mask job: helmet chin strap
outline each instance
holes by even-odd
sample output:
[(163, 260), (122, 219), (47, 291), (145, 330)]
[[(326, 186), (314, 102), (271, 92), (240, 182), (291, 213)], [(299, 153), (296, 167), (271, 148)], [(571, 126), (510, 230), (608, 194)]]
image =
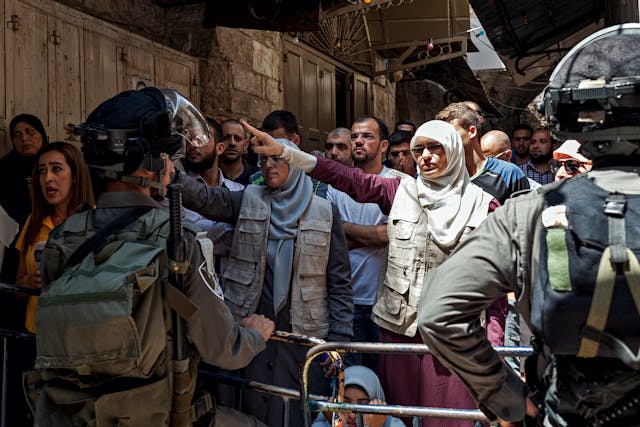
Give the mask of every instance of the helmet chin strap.
[(143, 177), (131, 175), (124, 175), (119, 178), (120, 181), (124, 183), (133, 184), (144, 187), (150, 188), (151, 195), (154, 199), (159, 201), (163, 199), (166, 195), (166, 189), (163, 183), (167, 172), (167, 168), (164, 168), (156, 172), (158, 173), (158, 180), (155, 180)]

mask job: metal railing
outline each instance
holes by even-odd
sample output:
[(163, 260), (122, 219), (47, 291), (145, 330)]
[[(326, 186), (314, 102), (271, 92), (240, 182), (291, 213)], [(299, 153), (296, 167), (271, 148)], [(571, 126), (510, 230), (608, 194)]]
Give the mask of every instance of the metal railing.
[[(383, 414), (404, 417), (412, 416), (421, 418), (426, 417), (467, 420), (479, 422), (488, 422), (487, 417), (479, 410), (470, 410), (447, 408), (430, 408), (414, 406), (354, 404), (310, 399), (308, 391), (308, 370), (311, 363), (315, 358), (326, 352), (347, 352), (397, 354), (430, 354), (428, 346), (421, 344), (356, 343), (348, 342), (330, 342), (315, 346), (307, 352), (300, 374), (301, 382), (300, 395), (303, 412), (304, 426), (311, 426), (311, 411), (326, 411)], [(494, 347), (501, 356), (522, 357), (530, 355), (533, 351), (531, 347)], [(357, 421), (362, 421), (360, 416)]]
[[(329, 342), (316, 338), (276, 330), (270, 340), (293, 343), (298, 345), (310, 347), (300, 368), (300, 389), (296, 390), (200, 369), (199, 373), (222, 382), (244, 388), (249, 388), (256, 391), (281, 397), (284, 403), (284, 427), (288, 427), (289, 404), (291, 399), (299, 399), (303, 412), (304, 427), (311, 426), (311, 411), (332, 411), (336, 420), (339, 412), (352, 412), (356, 414), (358, 427), (363, 426), (362, 414), (377, 414), (404, 417), (415, 417), (424, 418), (429, 417), (487, 422), (486, 416), (479, 410), (473, 410), (446, 408), (432, 408), (416, 406), (357, 404), (341, 402), (344, 391), (343, 353), (417, 354), (430, 354), (429, 348), (424, 344)], [(308, 370), (313, 360), (322, 354), (326, 354), (338, 368), (337, 383), (335, 397), (328, 397), (308, 393)], [(2, 410), (0, 414), (0, 427), (6, 426), (6, 398), (7, 394), (6, 363), (8, 357), (7, 340), (33, 340), (35, 335), (1, 328), (0, 335), (2, 339)], [(533, 351), (531, 347), (494, 347), (501, 356), (522, 357), (530, 355)], [(0, 292), (19, 294), (39, 295), (40, 289), (28, 288), (0, 282)]]

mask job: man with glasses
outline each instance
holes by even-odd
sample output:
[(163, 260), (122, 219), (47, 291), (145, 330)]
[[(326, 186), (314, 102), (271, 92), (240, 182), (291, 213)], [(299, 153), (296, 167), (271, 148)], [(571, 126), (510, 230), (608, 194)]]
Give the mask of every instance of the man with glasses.
[(515, 155), (512, 162), (518, 165), (526, 164), (529, 159), (529, 146), (531, 138), (533, 134), (533, 128), (525, 124), (519, 124), (513, 129), (511, 140), (511, 146)]
[(551, 163), (550, 168), (555, 176), (555, 181), (571, 177), (578, 174), (590, 171), (592, 166), (592, 162), (579, 152), (581, 144), (575, 140), (567, 140), (557, 149), (553, 153), (554, 160)]
[(410, 144), (413, 134), (414, 133), (400, 130), (392, 133), (389, 138), (389, 151), (388, 158), (393, 169), (400, 171), (415, 178), (417, 176), (416, 163), (410, 151)]
[[(353, 324), (354, 342), (378, 342), (378, 327), (371, 319), (371, 311), (377, 295), (377, 285), (381, 267), (386, 260), (387, 232), (387, 216), (383, 214), (377, 205), (369, 203), (358, 203), (345, 193), (330, 186), (326, 196), (338, 209), (349, 246), (349, 259), (351, 266), (351, 281), (354, 303), (354, 319)], [(350, 144), (355, 165), (367, 173), (374, 173), (387, 177), (400, 175), (401, 173), (382, 164), (382, 157), (388, 146), (387, 136), (388, 132), (386, 125), (378, 118), (371, 116), (363, 116), (356, 119), (350, 132)], [(376, 367), (376, 356), (367, 354), (351, 354), (347, 359), (348, 364), (362, 364), (373, 369)]]
[(351, 148), (351, 142), (350, 138), (351, 132), (348, 128), (340, 127), (329, 132), (326, 139), (324, 152), (325, 157), (339, 162), (352, 168), (354, 165)]

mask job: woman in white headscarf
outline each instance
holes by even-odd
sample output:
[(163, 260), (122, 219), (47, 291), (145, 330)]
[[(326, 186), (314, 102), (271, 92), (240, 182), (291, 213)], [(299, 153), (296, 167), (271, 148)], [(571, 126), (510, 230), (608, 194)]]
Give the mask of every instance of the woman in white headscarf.
[[(225, 188), (208, 186), (184, 174), (177, 175), (174, 181), (183, 184), (183, 200), (184, 206), (212, 220), (234, 224), (235, 228), (228, 264), (223, 274), (224, 300), (238, 321), (254, 313), (261, 314), (273, 320), (277, 329), (334, 341), (350, 341), (352, 336), (353, 305), (347, 244), (338, 214), (329, 201), (314, 196), (311, 179), (298, 168), (288, 165), (280, 156), (262, 156), (258, 162), (266, 185), (250, 185), (243, 190), (232, 192)], [(264, 383), (297, 389), (299, 368), (307, 349), (300, 346), (269, 340), (264, 350), (246, 368), (233, 374)], [(270, 426), (283, 426), (283, 403), (281, 398), (247, 390), (242, 393), (241, 409)], [(330, 381), (324, 377), (320, 364), (314, 364), (310, 373), (310, 391), (315, 394), (330, 395)], [(300, 407), (291, 399), (289, 411), (289, 426), (303, 425)], [(230, 396), (218, 395), (217, 404), (235, 405)], [(279, 143), (299, 152), (298, 147), (286, 139), (278, 139)]]
[[(345, 368), (344, 372), (345, 376), (344, 403), (366, 404), (379, 405), (386, 405), (384, 392), (377, 376), (372, 370), (364, 366), (356, 365)], [(367, 414), (363, 416), (364, 426), (375, 427), (404, 427), (404, 423), (398, 418), (391, 416), (375, 414)], [(355, 413), (340, 413), (340, 418), (343, 423), (343, 427), (356, 427), (356, 417)], [(330, 427), (330, 423), (322, 412), (318, 416), (311, 427)]]
[[(452, 125), (443, 121), (433, 120), (420, 125), (411, 141), (410, 147), (420, 175), (415, 179), (408, 177), (384, 178), (374, 174), (367, 174), (358, 168), (349, 168), (334, 161), (314, 157), (279, 144), (267, 135), (245, 124), (246, 128), (255, 135), (260, 146), (254, 146), (255, 152), (281, 156), (289, 163), (307, 172), (310, 176), (349, 194), (355, 200), (362, 203), (377, 203), (384, 214), (388, 214), (387, 233), (389, 242), (386, 271), (373, 308), (372, 318), (380, 328), (380, 341), (395, 343), (421, 343), (422, 339), (417, 332), (417, 308), (424, 279), (428, 272), (443, 262), (466, 235), (479, 225), (498, 204), (494, 198), (471, 182), (465, 166), (464, 150), (460, 136)], [(459, 379), (452, 374), (431, 356), (395, 355), (380, 355), (378, 373), (390, 403), (394, 404), (476, 409), (475, 403)], [(487, 311), (486, 322), (489, 339), (495, 344), (502, 344), (507, 300), (497, 302)], [(470, 423), (451, 420), (424, 419), (423, 426), (462, 426)]]

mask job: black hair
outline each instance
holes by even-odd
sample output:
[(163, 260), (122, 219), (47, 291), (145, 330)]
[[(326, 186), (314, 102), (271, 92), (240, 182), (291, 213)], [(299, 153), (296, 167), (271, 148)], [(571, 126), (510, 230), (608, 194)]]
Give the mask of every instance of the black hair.
[(394, 128), (397, 132), (398, 128), (398, 126), (403, 125), (407, 125), (412, 126), (414, 132), (416, 131), (417, 127), (413, 121), (406, 119), (401, 119), (396, 123)]
[(410, 143), (414, 133), (407, 131), (397, 130), (391, 134), (388, 139), (389, 147), (399, 145), (405, 143)]
[(297, 120), (294, 114), (285, 110), (275, 110), (268, 114), (264, 119), (262, 125), (263, 130), (268, 132), (280, 128), (284, 128), (287, 134), (291, 136), (300, 134), (299, 125)]
[(346, 386), (345, 384), (345, 389), (350, 388), (356, 389), (360, 391), (366, 395), (370, 400), (371, 398), (372, 397), (368, 395), (370, 394), (361, 386), (357, 384), (347, 384)]
[(206, 117), (206, 120), (210, 127), (213, 134), (214, 139), (216, 144), (217, 143), (222, 142), (223, 138), (223, 133), (221, 125), (214, 119), (210, 117)]
[(374, 120), (378, 124), (379, 132), (379, 140), (387, 140), (389, 135), (388, 128), (384, 122), (380, 119), (374, 116), (370, 115), (363, 115), (358, 117), (354, 120), (354, 124), (356, 123), (360, 123), (364, 122), (368, 120)]
[(534, 131), (532, 127), (526, 124), (523, 123), (516, 126), (515, 126), (511, 134), (513, 136), (514, 133), (518, 130), (524, 130), (528, 131), (532, 136), (534, 132)]

